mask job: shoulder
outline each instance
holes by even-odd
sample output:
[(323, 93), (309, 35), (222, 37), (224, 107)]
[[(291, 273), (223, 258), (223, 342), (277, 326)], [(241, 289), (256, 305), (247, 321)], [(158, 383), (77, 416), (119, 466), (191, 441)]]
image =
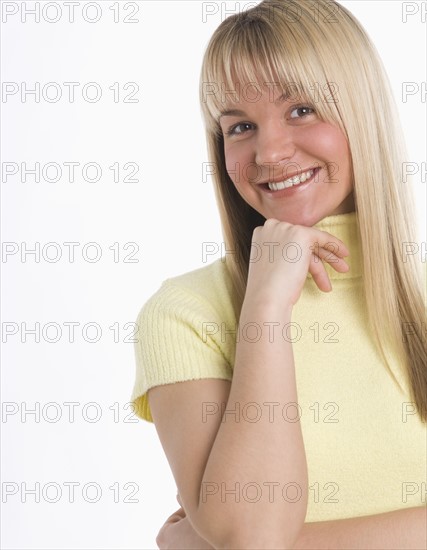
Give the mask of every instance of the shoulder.
[(201, 297), (208, 298), (218, 296), (218, 294), (231, 294), (231, 279), (225, 261), (219, 259), (205, 266), (175, 277), (167, 279), (163, 284), (177, 286), (197, 294)]
[(223, 324), (234, 327), (235, 321), (231, 298), (231, 280), (224, 262), (219, 260), (204, 267), (165, 280), (160, 287), (143, 306), (138, 315), (135, 345), (136, 367), (136, 377), (131, 400), (134, 404), (136, 414), (142, 418), (152, 421), (147, 392), (151, 388), (160, 385), (207, 378), (231, 379), (235, 344), (233, 338), (224, 338)]
[(232, 317), (232, 283), (225, 262), (220, 259), (212, 263), (200, 268), (164, 280), (160, 287), (148, 300), (143, 306), (140, 312), (140, 316), (160, 309), (173, 308), (177, 311), (192, 310), (194, 314), (198, 312), (228, 318)]
[(236, 321), (232, 299), (232, 283), (226, 264), (220, 259), (204, 267), (165, 280), (160, 287), (147, 301), (142, 307), (137, 318), (137, 328), (140, 351), (143, 355), (146, 350), (169, 342), (174, 348), (189, 349), (199, 345), (206, 351), (207, 347), (218, 349), (229, 361), (233, 353), (232, 339), (228, 338), (224, 341), (224, 327), (234, 328)]

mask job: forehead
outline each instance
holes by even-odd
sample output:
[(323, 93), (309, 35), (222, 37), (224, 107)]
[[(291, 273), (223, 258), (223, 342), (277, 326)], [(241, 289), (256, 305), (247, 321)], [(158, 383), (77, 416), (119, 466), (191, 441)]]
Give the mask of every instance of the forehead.
[(247, 82), (245, 83), (235, 82), (232, 88), (224, 82), (218, 84), (212, 91), (215, 96), (215, 103), (219, 113), (219, 117), (234, 115), (238, 116), (244, 114), (240, 108), (261, 104), (266, 107), (270, 105), (278, 108), (284, 101), (296, 101), (308, 99), (306, 95), (297, 83), (288, 83), (276, 81), (262, 83), (256, 82)]
[[(263, 102), (263, 105), (280, 103), (286, 100), (294, 102), (318, 102), (323, 93), (323, 87), (327, 90), (326, 72), (314, 57), (309, 59), (297, 48), (295, 52), (270, 52), (269, 56), (261, 54), (250, 56), (246, 50), (242, 51), (230, 50), (227, 56), (222, 49), (220, 55), (211, 57), (204, 67), (203, 76), (201, 83), (201, 99), (209, 115), (211, 122), (218, 127), (221, 118), (227, 111), (236, 110), (246, 110), (258, 102)], [(319, 115), (328, 108), (328, 104), (320, 105)]]

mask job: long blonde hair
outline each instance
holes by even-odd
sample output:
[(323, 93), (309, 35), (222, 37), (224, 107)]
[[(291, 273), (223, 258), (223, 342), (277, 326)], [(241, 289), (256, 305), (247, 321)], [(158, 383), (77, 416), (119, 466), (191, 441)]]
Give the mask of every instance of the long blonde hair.
[[(363, 28), (351, 13), (339, 4), (330, 0), (265, 0), (253, 8), (226, 18), (214, 33), (205, 52), (200, 79), (200, 101), (205, 122), (209, 158), (216, 170), (213, 175), (226, 248), (237, 253), (232, 262), (227, 256), (226, 263), (234, 285), (234, 307), (238, 318), (246, 289), (251, 239), (254, 228), (264, 223), (265, 219), (242, 199), (226, 171), (223, 138), (218, 120), (226, 98), (232, 94), (237, 101), (248, 85), (263, 87), (268, 82), (300, 96), (315, 105), (319, 118), (339, 126), (347, 138), (351, 152), (355, 201), (363, 258), (362, 270), (370, 327), (384, 361), (395, 379), (387, 358), (390, 352), (394, 353), (406, 374), (412, 396), (422, 420), (427, 421), (427, 352), (423, 331), (427, 325), (420, 265), (412, 254), (403, 260), (403, 244), (416, 242), (417, 230), (414, 220), (414, 203), (410, 184), (402, 179), (402, 166), (407, 157), (396, 107), (382, 63), (375, 48)], [(409, 326), (412, 334), (407, 335), (404, 328)]]

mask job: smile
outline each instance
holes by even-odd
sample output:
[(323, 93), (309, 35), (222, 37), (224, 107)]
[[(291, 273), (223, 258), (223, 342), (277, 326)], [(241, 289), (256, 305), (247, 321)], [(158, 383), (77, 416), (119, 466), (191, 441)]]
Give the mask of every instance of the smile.
[(269, 189), (273, 191), (277, 191), (297, 185), (304, 182), (309, 179), (313, 176), (315, 170), (311, 169), (301, 174), (287, 179), (283, 181), (274, 183), (275, 182), (269, 182), (268, 185)]

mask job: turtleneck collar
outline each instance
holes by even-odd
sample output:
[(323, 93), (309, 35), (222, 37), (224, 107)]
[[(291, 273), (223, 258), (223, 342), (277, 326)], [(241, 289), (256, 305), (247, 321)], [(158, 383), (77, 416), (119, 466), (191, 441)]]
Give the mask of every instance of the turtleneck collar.
[[(327, 273), (331, 280), (356, 278), (362, 276), (362, 259), (361, 244), (357, 216), (356, 212), (328, 216), (321, 220), (313, 226), (319, 230), (327, 232), (343, 241), (349, 251), (349, 255), (345, 259), (350, 268), (346, 273), (340, 273), (336, 271), (326, 262), (324, 263)], [(312, 278), (309, 272), (308, 277)]]

